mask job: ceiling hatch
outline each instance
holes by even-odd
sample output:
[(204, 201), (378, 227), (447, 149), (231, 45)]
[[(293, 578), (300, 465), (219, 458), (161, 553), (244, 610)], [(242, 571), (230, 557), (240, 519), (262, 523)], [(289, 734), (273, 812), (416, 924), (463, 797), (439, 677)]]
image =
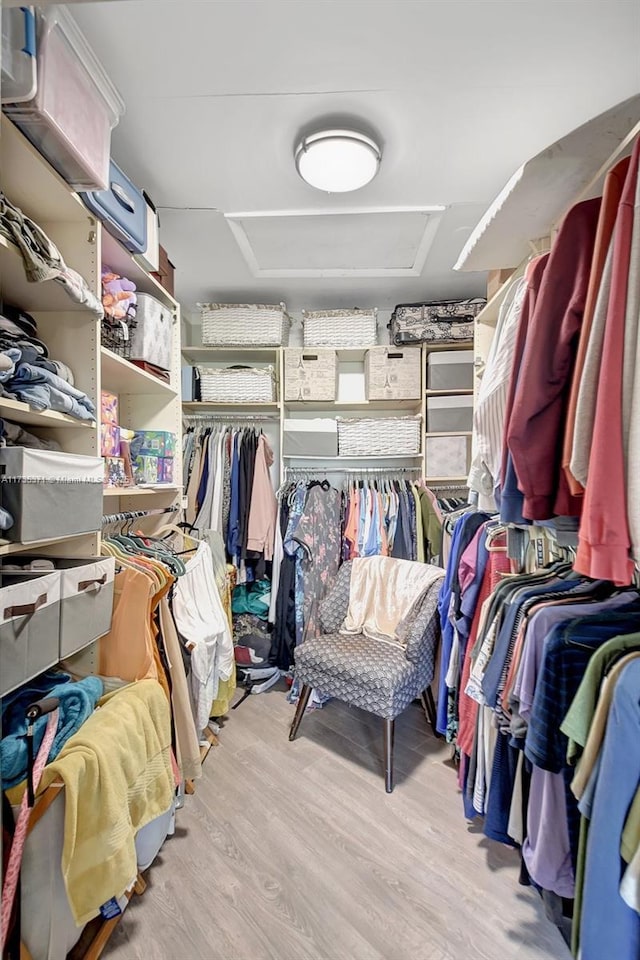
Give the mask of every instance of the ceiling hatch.
[(420, 277), (440, 222), (444, 206), (360, 209), (341, 209), (229, 213), (225, 216), (253, 276), (257, 278), (295, 278), (350, 277), (359, 278)]

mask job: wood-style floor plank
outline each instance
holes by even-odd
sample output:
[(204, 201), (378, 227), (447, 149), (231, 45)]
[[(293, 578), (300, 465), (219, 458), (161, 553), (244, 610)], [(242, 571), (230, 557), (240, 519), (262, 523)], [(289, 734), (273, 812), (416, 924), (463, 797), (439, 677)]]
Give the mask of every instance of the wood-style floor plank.
[(177, 835), (168, 841), (148, 874), (149, 887), (143, 898), (134, 898), (103, 955), (108, 960), (569, 960), (569, 953), (557, 930), (545, 919), (540, 900), (532, 890), (517, 886), (518, 860), (516, 852), (485, 839), (478, 827), (465, 822), (448, 745), (434, 739), (417, 704), (411, 707), (396, 721), (396, 786), (392, 795), (385, 794), (382, 773), (382, 721), (335, 701), (306, 715), (295, 743), (286, 739), (293, 712), (280, 689), (248, 699), (223, 725), (220, 748), (208, 755), (202, 779), (177, 816)]

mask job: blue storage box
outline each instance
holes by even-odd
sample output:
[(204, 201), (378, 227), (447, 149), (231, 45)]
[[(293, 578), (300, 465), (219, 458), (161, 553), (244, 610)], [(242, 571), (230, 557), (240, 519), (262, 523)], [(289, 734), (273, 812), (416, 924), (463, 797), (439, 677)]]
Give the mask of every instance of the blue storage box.
[(140, 254), (147, 250), (147, 214), (148, 206), (142, 191), (137, 188), (114, 162), (110, 160), (109, 171), (109, 189), (100, 191), (94, 191), (82, 194), (83, 201), (90, 211), (102, 222), (109, 233), (122, 243), (124, 247), (132, 253)]

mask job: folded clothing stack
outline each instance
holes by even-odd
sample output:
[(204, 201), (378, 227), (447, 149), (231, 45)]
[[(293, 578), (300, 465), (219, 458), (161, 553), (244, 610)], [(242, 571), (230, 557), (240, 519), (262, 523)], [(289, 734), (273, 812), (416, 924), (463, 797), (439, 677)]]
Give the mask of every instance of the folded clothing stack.
[(0, 386), (5, 396), (13, 396), (39, 410), (50, 409), (61, 412), (80, 420), (93, 421), (96, 416), (95, 404), (84, 393), (75, 387), (73, 373), (68, 366), (61, 361), (50, 359), (46, 345), (37, 337), (37, 324), (33, 317), (18, 308), (5, 305), (0, 313)]

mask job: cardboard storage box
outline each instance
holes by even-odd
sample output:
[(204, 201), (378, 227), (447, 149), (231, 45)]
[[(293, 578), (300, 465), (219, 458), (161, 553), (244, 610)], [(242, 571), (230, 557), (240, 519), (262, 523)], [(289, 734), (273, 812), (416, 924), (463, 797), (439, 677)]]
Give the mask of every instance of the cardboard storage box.
[(283, 454), (288, 457), (324, 456), (329, 457), (336, 457), (338, 453), (338, 444), (337, 423), (335, 419), (325, 418), (313, 418), (311, 419), (290, 419), (284, 421)]
[(172, 458), (175, 456), (176, 443), (176, 435), (170, 432), (164, 431), (136, 431), (133, 439), (131, 442), (131, 452), (134, 457), (145, 456)]
[(59, 572), (42, 574), (0, 573), (0, 697), (5, 695), (58, 662), (59, 657), (60, 607), (61, 576)]
[(427, 433), (470, 432), (473, 428), (473, 398), (469, 396), (446, 396), (442, 397), (427, 397)]
[(470, 451), (470, 438), (462, 436), (444, 436), (442, 437), (427, 437), (425, 450), (426, 458), (426, 472), (427, 480), (431, 478), (448, 479), (446, 478), (458, 479), (466, 477), (469, 469)]
[(366, 396), (369, 401), (384, 400), (419, 400), (421, 396), (421, 351), (419, 347), (399, 348), (388, 346), (370, 348), (365, 355), (365, 384)]
[(136, 484), (155, 484), (159, 483), (158, 467), (160, 459), (154, 456), (137, 456), (133, 462), (133, 471)]
[(164, 289), (173, 297), (174, 295), (175, 266), (169, 259), (165, 249), (160, 244), (158, 253), (159, 255), (159, 266), (157, 271), (151, 273), (159, 282)]
[(119, 457), (120, 453), (120, 428), (116, 425), (108, 423), (103, 423), (100, 425), (101, 443), (101, 456), (106, 457)]
[(104, 466), (102, 458), (78, 455), (46, 450), (18, 447), (0, 448), (0, 500), (15, 522), (3, 535), (12, 542), (29, 542), (97, 531), (101, 529), (103, 477)]
[(284, 354), (284, 399), (288, 401), (322, 401), (335, 402), (337, 394), (338, 370), (336, 350), (327, 349), (303, 348), (286, 348)]
[(473, 350), (433, 352), (429, 354), (427, 364), (427, 390), (460, 390), (473, 388), (474, 355)]

